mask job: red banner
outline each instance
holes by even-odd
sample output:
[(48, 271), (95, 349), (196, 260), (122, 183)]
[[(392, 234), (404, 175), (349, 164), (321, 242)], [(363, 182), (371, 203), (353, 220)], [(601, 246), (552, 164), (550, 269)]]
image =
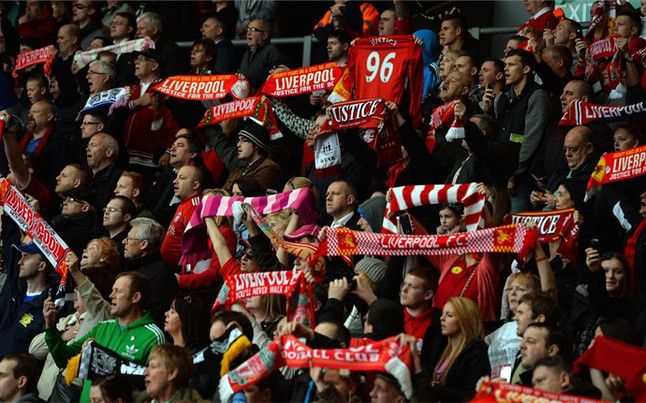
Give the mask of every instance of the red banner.
[(62, 300), (62, 295), (65, 291), (67, 280), (67, 268), (65, 256), (69, 248), (56, 232), (49, 225), (38, 212), (34, 211), (29, 205), (25, 196), (13, 186), (9, 182), (6, 178), (0, 181), (0, 204), (3, 208), (4, 212), (16, 223), (21, 230), (31, 237), (33, 241), (56, 270), (61, 277), (59, 291), (56, 296), (57, 302)]
[(282, 97), (293, 96), (316, 91), (332, 89), (342, 74), (343, 69), (333, 62), (301, 68), (272, 74), (269, 76), (260, 91), (264, 94), (274, 97)]
[(638, 177), (642, 175), (646, 172), (646, 145), (638, 147), (616, 152), (604, 154), (600, 159), (587, 184), (587, 189), (609, 183), (621, 181)]
[(344, 130), (352, 128), (375, 129), (381, 129), (389, 112), (383, 99), (367, 99), (365, 100), (358, 100), (336, 103), (327, 108), (327, 113), (328, 119), (320, 132)]
[(508, 215), (505, 223), (516, 224), (520, 224), (528, 222), (535, 222), (538, 232), (538, 238), (541, 243), (548, 243), (557, 241), (562, 236), (569, 234), (571, 228), (574, 224), (573, 215), (574, 209), (562, 209), (564, 210), (533, 212), (527, 212)]
[(51, 67), (54, 57), (55, 49), (53, 45), (21, 53), (17, 56), (13, 75), (16, 76), (18, 71), (37, 64), (45, 63), (44, 70), (48, 77), (51, 71)]
[(168, 96), (182, 99), (204, 101), (221, 99), (230, 94), (238, 99), (245, 98), (249, 95), (249, 90), (250, 86), (247, 80), (241, 79), (236, 75), (185, 75), (169, 77), (154, 85), (153, 90), (160, 92)]
[(589, 398), (551, 392), (519, 385), (499, 382), (483, 382), (480, 389), (470, 402), (475, 403), (501, 403), (506, 402), (510, 403), (533, 402), (560, 402), (583, 403), (600, 403), (601, 401)]
[(410, 369), (412, 367), (409, 347), (400, 345), (396, 336), (359, 347), (347, 349), (313, 349), (293, 336), (283, 336), (273, 341), (259, 352), (220, 379), (219, 393), (222, 401), (228, 401), (231, 395), (263, 379), (274, 371), (284, 366), (295, 368), (308, 368), (312, 366), (325, 368), (342, 369), (361, 371), (374, 371), (387, 372), (397, 379), (405, 396), (409, 399), (413, 393)]

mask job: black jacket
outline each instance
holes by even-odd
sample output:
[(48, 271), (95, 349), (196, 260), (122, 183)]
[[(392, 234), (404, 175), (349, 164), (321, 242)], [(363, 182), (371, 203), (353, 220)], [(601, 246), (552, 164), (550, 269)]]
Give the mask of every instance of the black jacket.
[(162, 261), (159, 252), (134, 259), (126, 261), (126, 267), (128, 271), (136, 271), (144, 275), (150, 280), (151, 290), (151, 295), (148, 312), (150, 311), (158, 325), (163, 327), (164, 319), (164, 313), (168, 310), (171, 301), (177, 292), (178, 288), (177, 280), (171, 269)]
[(97, 210), (101, 211), (113, 197), (116, 184), (123, 171), (119, 168), (118, 168), (113, 164), (97, 172), (94, 176), (88, 187), (94, 191), (97, 203), (96, 204)]
[(258, 89), (264, 82), (268, 76), (270, 70), (281, 64), (285, 64), (285, 58), (278, 48), (270, 43), (258, 47), (255, 51), (248, 49), (243, 55), (238, 72), (244, 75), (249, 81), (254, 89)]
[(444, 385), (431, 388), (432, 401), (449, 402), (465, 401), (474, 394), (477, 381), (483, 376), (488, 376), (491, 370), (488, 355), (488, 346), (483, 340), (475, 340), (464, 347), (449, 369), (445, 380)]
[(56, 232), (77, 256), (81, 256), (89, 241), (99, 236), (96, 213), (92, 211), (84, 212), (67, 217), (60, 215), (54, 217), (51, 221), (51, 226)]
[(223, 39), (216, 44), (216, 57), (213, 68), (216, 74), (231, 74), (235, 73), (238, 66), (238, 58), (235, 51), (235, 47), (229, 39)]

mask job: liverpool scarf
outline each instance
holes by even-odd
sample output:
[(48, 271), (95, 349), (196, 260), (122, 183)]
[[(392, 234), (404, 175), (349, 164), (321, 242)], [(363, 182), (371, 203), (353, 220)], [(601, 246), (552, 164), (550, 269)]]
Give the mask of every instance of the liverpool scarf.
[(155, 43), (151, 40), (142, 38), (128, 41), (100, 48), (77, 53), (74, 56), (73, 61), (79, 70), (84, 68), (87, 65), (96, 60), (99, 53), (106, 51), (112, 52), (117, 55), (134, 52), (141, 52), (148, 49), (155, 49)]
[(609, 183), (635, 178), (643, 175), (646, 171), (646, 145), (633, 148), (627, 150), (604, 154), (600, 159), (587, 184), (587, 189)]
[(445, 137), (447, 141), (453, 141), (465, 138), (465, 132), (462, 120), (454, 115), (455, 101), (441, 105), (435, 108), (431, 116), (425, 143), (429, 153), (433, 152), (436, 142), (435, 131), (441, 126), (452, 122)]
[(109, 115), (117, 108), (127, 105), (130, 99), (131, 93), (131, 88), (127, 86), (125, 87), (114, 88), (100, 92), (89, 97), (85, 105), (78, 115), (76, 120), (79, 120), (86, 112), (102, 107), (109, 106)]
[(557, 210), (538, 212), (529, 212), (512, 214), (505, 217), (505, 223), (521, 224), (532, 222), (536, 224), (539, 242), (544, 243), (559, 242), (558, 248), (557, 252), (564, 258), (572, 262), (576, 260), (578, 241), (578, 226), (574, 221), (573, 215), (574, 209)]
[(207, 110), (202, 120), (197, 127), (207, 126), (216, 124), (226, 120), (236, 119), (244, 117), (248, 117), (257, 123), (264, 126), (269, 132), (271, 140), (274, 140), (283, 137), (280, 131), (269, 100), (266, 96), (256, 96), (254, 97), (240, 99), (227, 103), (215, 105)]
[(140, 388), (145, 387), (144, 382), (144, 377), (147, 365), (128, 360), (117, 353), (107, 348), (100, 345), (94, 341), (90, 341), (82, 351), (77, 374), (69, 365), (66, 376), (66, 380), (70, 383), (72, 379), (77, 378), (92, 380), (101, 377), (105, 377), (116, 374), (124, 375), (133, 385)]
[(369, 233), (358, 231), (353, 231), (346, 228), (327, 228), (324, 239), (319, 245), (318, 255), (325, 256), (342, 256), (365, 255), (395, 256), (432, 255), (447, 255), (451, 254), (460, 255), (466, 253), (518, 253), (522, 260), (534, 246), (536, 241), (536, 229), (528, 229), (523, 225), (514, 224), (475, 231), (443, 235), (406, 235)]
[(58, 308), (62, 307), (65, 301), (65, 295), (68, 291), (71, 292), (68, 285), (68, 270), (65, 259), (66, 253), (70, 250), (66, 244), (44, 219), (41, 215), (30, 207), (26, 198), (18, 189), (11, 185), (7, 179), (0, 180), (0, 206), (2, 206), (5, 213), (14, 221), (21, 230), (30, 237), (57, 272), (61, 278), (55, 298), (55, 303)]
[(413, 393), (411, 374), (411, 368), (410, 349), (406, 346), (401, 346), (395, 336), (387, 339), (362, 346), (348, 349), (313, 349), (293, 336), (283, 336), (276, 339), (220, 380), (219, 389), (221, 401), (229, 401), (230, 396), (263, 379), (274, 371), (284, 366), (292, 368), (308, 368), (312, 366), (336, 369), (347, 369), (353, 371), (372, 371), (387, 372), (397, 380), (405, 396), (410, 399)]
[(314, 326), (314, 314), (312, 302), (312, 285), (305, 280), (304, 271), (269, 271), (267, 272), (245, 273), (228, 276), (222, 286), (215, 302), (211, 310), (212, 315), (222, 307), (230, 305), (247, 298), (266, 295), (283, 295), (287, 297), (287, 317), (289, 321), (296, 321), (312, 327)]
[(503, 403), (526, 402), (558, 402), (581, 403), (600, 403), (601, 401), (584, 397), (562, 394), (509, 383), (488, 381), (483, 383), (481, 387), (471, 401), (471, 403)]
[(242, 99), (248, 97), (250, 85), (246, 79), (241, 79), (237, 75), (231, 74), (229, 75), (182, 75), (169, 77), (154, 85), (152, 89), (169, 96), (188, 100), (205, 101), (221, 99), (230, 94), (237, 99)]
[(393, 215), (400, 211), (417, 206), (446, 203), (460, 203), (465, 205), (463, 217), (465, 222), (467, 231), (473, 231), (484, 226), (484, 220), (482, 216), (482, 212), (485, 202), (485, 197), (477, 191), (477, 183), (470, 183), (466, 184), (449, 184), (427, 185), (415, 185), (398, 187), (390, 189), (390, 201), (386, 206), (384, 218), (382, 226), (382, 233), (397, 233), (397, 227), (393, 220)]
[[(395, 120), (383, 99), (366, 99), (337, 103), (327, 108), (327, 119), (319, 135), (324, 135), (333, 132), (355, 128), (364, 129), (362, 137), (365, 142), (369, 144), (371, 148), (377, 152), (378, 160), (378, 167), (388, 166), (401, 157), (401, 145), (398, 127)], [(317, 161), (320, 156), (316, 155)]]
[(211, 257), (207, 242), (208, 238), (204, 229), (204, 219), (208, 217), (226, 216), (233, 217), (233, 204), (237, 202), (249, 203), (254, 209), (264, 215), (275, 213), (290, 208), (296, 211), (301, 219), (305, 224), (312, 223), (316, 220), (314, 194), (310, 188), (302, 188), (291, 191), (267, 196), (245, 198), (240, 196), (229, 197), (208, 195), (203, 197), (200, 203), (195, 209), (186, 227), (182, 240), (182, 256), (179, 261), (180, 265), (195, 264), (200, 261)]
[(327, 63), (271, 74), (268, 78), (260, 90), (260, 92), (272, 97), (282, 97), (293, 96), (316, 91), (332, 89), (341, 76), (343, 69), (334, 62)]
[(574, 126), (596, 124), (605, 124), (628, 120), (634, 120), (646, 118), (646, 101), (634, 104), (622, 106), (611, 106), (597, 105), (582, 101), (573, 101), (568, 106), (564, 114), (559, 123), (559, 126)]
[(538, 233), (538, 240), (542, 243), (548, 243), (557, 241), (568, 233), (572, 226), (575, 225), (573, 218), (574, 209), (564, 209), (562, 210), (557, 210), (537, 212), (528, 212), (512, 214), (506, 217), (505, 222), (515, 224), (523, 224), (529, 222), (535, 223)]
[(49, 76), (51, 72), (51, 68), (54, 58), (55, 49), (53, 45), (29, 51), (20, 53), (16, 58), (15, 66), (12, 75), (17, 78), (17, 72), (33, 65), (44, 63), (44, 71), (47, 76)]
[(242, 203), (242, 209), (251, 216), (256, 224), (265, 235), (271, 240), (274, 245), (281, 248), (290, 254), (304, 260), (318, 272), (322, 272), (325, 268), (325, 258), (316, 258), (317, 245), (312, 243), (300, 243), (287, 241), (277, 235), (270, 226), (259, 213), (254, 210), (252, 206), (246, 203)]
[(615, 339), (610, 338), (603, 336), (595, 338), (593, 343), (588, 350), (581, 355), (573, 364), (573, 369), (577, 374), (581, 371), (583, 366), (594, 368), (617, 375), (623, 380), (627, 391), (637, 401), (646, 401), (646, 382), (644, 382), (644, 376), (646, 373), (646, 349), (631, 345)]

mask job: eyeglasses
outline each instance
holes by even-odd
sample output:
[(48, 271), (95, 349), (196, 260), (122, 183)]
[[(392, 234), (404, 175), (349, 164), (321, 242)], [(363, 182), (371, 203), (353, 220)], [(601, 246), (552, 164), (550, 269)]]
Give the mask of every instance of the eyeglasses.
[(95, 75), (102, 74), (106, 74), (108, 73), (104, 73), (91, 70), (88, 70), (88, 74)]
[(96, 125), (100, 124), (100, 122), (83, 122), (82, 121), (81, 126)]
[(144, 241), (143, 239), (135, 238), (126, 237), (124, 240), (125, 242), (138, 241)]
[(242, 256), (248, 258), (246, 259), (253, 260), (254, 258), (254, 256), (252, 252), (249, 252), (245, 251)]
[(118, 212), (122, 212), (122, 210), (117, 208), (111, 207), (105, 207), (104, 209), (103, 207), (103, 212), (107, 212), (111, 213)]
[(266, 31), (265, 30), (254, 27), (248, 27), (247, 30), (253, 32), (258, 33), (258, 32), (262, 33)]
[(76, 4), (74, 4), (73, 7), (80, 10), (91, 7), (88, 5), (86, 5), (78, 3)]

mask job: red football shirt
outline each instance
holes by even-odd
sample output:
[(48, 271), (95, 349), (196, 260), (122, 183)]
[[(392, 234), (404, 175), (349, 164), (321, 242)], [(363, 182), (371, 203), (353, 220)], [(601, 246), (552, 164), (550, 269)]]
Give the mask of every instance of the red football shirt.
[(394, 35), (357, 39), (350, 50), (348, 64), (342, 77), (334, 88), (333, 94), (329, 98), (330, 102), (335, 102), (358, 99), (381, 98), (399, 104), (403, 97), (405, 90), (409, 89), (411, 99), (409, 113), (415, 124), (421, 122), (421, 103), (416, 101), (422, 98), (423, 76), (423, 67), (421, 47), (415, 44), (413, 35)]
[(182, 249), (181, 242), (182, 236), (191, 217), (196, 207), (200, 202), (201, 196), (198, 195), (183, 201), (179, 204), (174, 217), (169, 226), (166, 234), (162, 243), (160, 251), (162, 259), (170, 266), (177, 266), (180, 258)]

